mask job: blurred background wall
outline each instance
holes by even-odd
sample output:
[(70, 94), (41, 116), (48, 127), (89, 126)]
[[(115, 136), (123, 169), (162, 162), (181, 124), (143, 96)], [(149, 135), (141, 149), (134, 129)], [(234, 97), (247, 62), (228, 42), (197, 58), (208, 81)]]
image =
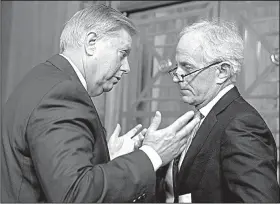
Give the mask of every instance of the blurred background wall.
[(127, 131), (138, 123), (148, 126), (155, 111), (161, 110), (163, 118), (161, 127), (167, 126), (186, 111), (193, 108), (182, 102), (177, 88), (167, 75), (158, 71), (160, 61), (168, 58), (174, 63), (175, 49), (177, 41), (177, 35), (184, 26), (203, 18), (209, 19), (219, 17), (236, 22), (245, 43), (245, 63), (237, 84), (240, 91), (243, 95), (261, 114), (272, 131), (278, 146), (278, 160), (279, 158), (279, 1), (236, 1), (232, 2), (226, 1), (1, 1), (1, 52), (2, 56), (1, 63), (1, 102), (4, 103), (17, 84), (28, 71), (37, 64), (45, 61), (53, 55), (59, 53), (59, 37), (64, 24), (76, 11), (92, 4), (102, 3), (124, 12), (136, 25), (140, 29), (140, 34), (134, 37), (133, 49), (129, 58), (131, 69), (131, 73), (125, 77), (112, 91), (92, 99), (110, 136), (117, 123), (121, 124), (123, 133)]

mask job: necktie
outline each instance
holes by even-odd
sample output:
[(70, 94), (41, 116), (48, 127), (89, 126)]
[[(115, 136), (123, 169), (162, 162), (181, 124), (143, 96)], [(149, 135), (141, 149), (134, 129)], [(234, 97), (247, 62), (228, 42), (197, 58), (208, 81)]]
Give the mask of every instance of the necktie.
[[(179, 162), (182, 155), (181, 153), (180, 155), (175, 158), (173, 162), (172, 172), (173, 182), (174, 203), (178, 203), (179, 202), (179, 198), (177, 186), (178, 180), (179, 166)], [(198, 111), (196, 112), (194, 117), (199, 117), (200, 121), (204, 118), (204, 115), (202, 114)], [(198, 126), (194, 132), (193, 135), (195, 135), (197, 130), (199, 126)], [(188, 150), (190, 144), (188, 144), (187, 147)], [(191, 143), (191, 140), (190, 141)]]
[(177, 189), (177, 185), (176, 187), (177, 183), (179, 169), (178, 166), (181, 155), (181, 154), (175, 158), (173, 162), (172, 174), (173, 180), (173, 187), (174, 199), (174, 203), (178, 203), (179, 199)]

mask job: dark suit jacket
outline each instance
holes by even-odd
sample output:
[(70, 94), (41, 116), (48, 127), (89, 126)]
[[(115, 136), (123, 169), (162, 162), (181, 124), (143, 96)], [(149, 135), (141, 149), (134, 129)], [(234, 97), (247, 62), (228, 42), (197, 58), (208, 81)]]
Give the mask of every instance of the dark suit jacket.
[[(180, 195), (191, 193), (192, 202), (214, 202), (218, 203), (229, 202), (279, 202), (279, 186), (277, 182), (277, 152), (274, 138), (266, 124), (258, 112), (241, 97), (236, 87), (235, 87), (222, 97), (209, 113), (201, 125), (183, 161), (179, 174), (177, 186)], [(157, 198), (158, 202), (165, 202), (165, 183), (164, 178), (168, 167), (164, 167), (157, 171)]]
[(68, 61), (59, 55), (55, 55), (46, 62), (39, 65), (29, 72), (10, 97), (3, 109), (1, 160), (1, 202), (8, 202), (131, 202), (142, 201), (149, 202), (154, 195), (155, 181), (155, 173), (151, 162), (145, 153), (139, 150), (122, 157), (117, 158), (109, 162), (109, 155), (104, 131), (97, 112), (89, 96)]

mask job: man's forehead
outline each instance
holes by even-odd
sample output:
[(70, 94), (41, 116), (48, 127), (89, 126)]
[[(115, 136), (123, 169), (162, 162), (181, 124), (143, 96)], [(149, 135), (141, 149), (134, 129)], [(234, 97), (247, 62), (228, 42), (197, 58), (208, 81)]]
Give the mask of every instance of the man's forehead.
[(186, 49), (182, 48), (178, 48), (177, 46), (176, 53), (176, 60), (179, 62), (191, 62), (193, 61), (193, 57), (195, 57), (191, 55), (193, 54), (191, 53)]
[(196, 36), (192, 35), (183, 35), (180, 39), (177, 46), (176, 51), (176, 55), (191, 55), (195, 53), (200, 49), (201, 49), (201, 45), (200, 38)]
[(194, 58), (192, 58), (194, 57), (188, 54), (176, 54), (176, 58), (175, 56), (177, 62), (180, 63), (185, 63), (190, 65), (194, 65), (196, 62)]
[(122, 29), (122, 30), (117, 31), (110, 35), (109, 40), (111, 44), (120, 48), (121, 49), (131, 49), (132, 42), (132, 38), (131, 36), (126, 30)]
[(122, 38), (121, 40), (121, 44), (122, 44), (124, 48), (131, 48), (132, 42), (132, 41), (131, 37), (127, 38)]
[(127, 47), (131, 47), (132, 42), (132, 38), (129, 32), (125, 29), (121, 29), (118, 33), (118, 37), (120, 38), (118, 38), (123, 45), (123, 46)]

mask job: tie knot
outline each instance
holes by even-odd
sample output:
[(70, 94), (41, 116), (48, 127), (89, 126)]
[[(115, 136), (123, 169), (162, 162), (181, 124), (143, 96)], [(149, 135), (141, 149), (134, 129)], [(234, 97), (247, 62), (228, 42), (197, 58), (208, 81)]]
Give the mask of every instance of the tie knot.
[(198, 117), (201, 121), (204, 117), (204, 116), (201, 112), (197, 110), (195, 113), (194, 117), (197, 118)]

